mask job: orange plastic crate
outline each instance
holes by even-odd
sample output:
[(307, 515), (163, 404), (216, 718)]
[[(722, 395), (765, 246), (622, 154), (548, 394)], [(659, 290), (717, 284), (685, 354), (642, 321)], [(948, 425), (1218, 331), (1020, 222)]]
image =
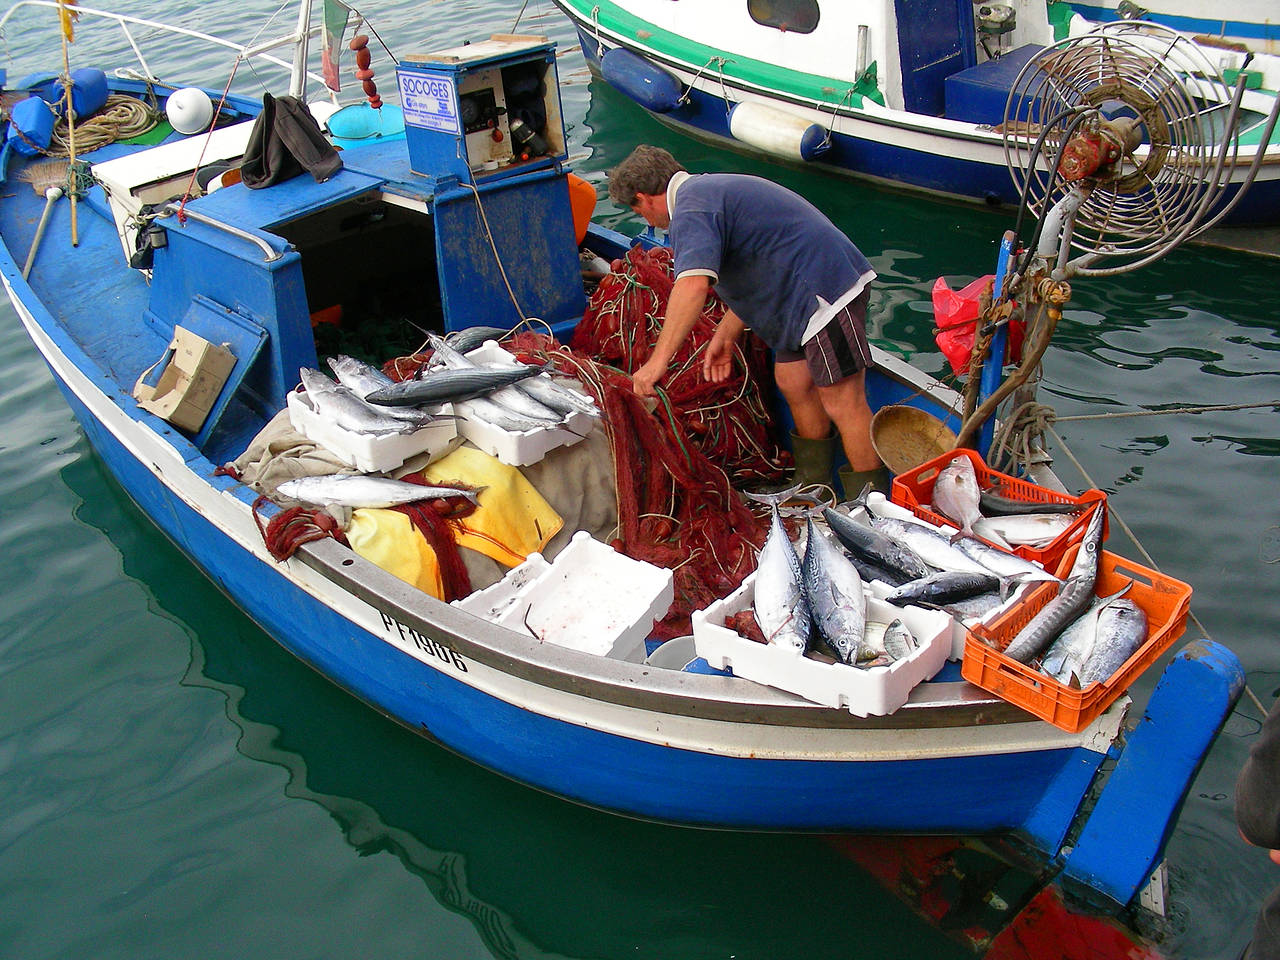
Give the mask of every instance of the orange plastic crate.
[[(1047, 583), (1033, 591), (1026, 600), (991, 623), (976, 625), (966, 636), (961, 672), (964, 678), (1068, 732), (1079, 732), (1122, 695), (1139, 675), (1173, 645), (1185, 629), (1192, 591), (1190, 586), (1103, 550), (1100, 554), (1095, 596), (1113, 595), (1127, 583), (1133, 584), (1125, 595), (1141, 608), (1148, 618), (1148, 638), (1111, 678), (1079, 690), (1064, 685), (1046, 675), (1001, 653), (1031, 618), (1057, 594), (1057, 585)], [(1073, 548), (1062, 558), (1059, 573), (1068, 570), (1078, 549)]]
[[(1041, 563), (1046, 569), (1053, 570), (1066, 551), (1080, 540), (1092, 515), (1092, 508), (1105, 510), (1106, 495), (1102, 490), (1091, 489), (1078, 496), (1051, 490), (989, 468), (976, 451), (965, 449), (956, 449), (893, 477), (891, 501), (909, 509), (919, 517), (933, 524), (959, 527), (958, 523), (931, 509), (933, 487), (937, 477), (956, 455), (966, 456), (972, 462), (980, 488), (1005, 497), (1032, 502), (1052, 502), (1082, 507), (1081, 511), (1071, 525), (1050, 544), (1041, 548), (1017, 546), (1012, 551), (1023, 558)], [(1108, 532), (1108, 519), (1104, 517), (1102, 536), (1105, 542)]]

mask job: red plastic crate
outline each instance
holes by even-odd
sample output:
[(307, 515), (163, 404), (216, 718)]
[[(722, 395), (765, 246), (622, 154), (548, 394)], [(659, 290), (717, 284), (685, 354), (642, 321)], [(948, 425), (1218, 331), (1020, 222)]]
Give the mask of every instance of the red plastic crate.
[[(959, 523), (943, 516), (931, 508), (933, 487), (937, 477), (956, 455), (966, 456), (972, 462), (980, 488), (1008, 498), (1041, 503), (1050, 502), (1082, 507), (1081, 511), (1071, 525), (1050, 544), (1041, 548), (1018, 546), (1011, 551), (1025, 559), (1041, 563), (1046, 569), (1053, 570), (1068, 549), (1079, 542), (1092, 516), (1092, 509), (1106, 509), (1106, 495), (1102, 490), (1091, 489), (1078, 496), (1048, 489), (989, 468), (976, 451), (961, 448), (951, 451), (895, 476), (892, 484), (891, 501), (909, 509), (919, 517), (933, 524), (958, 527)], [(1106, 540), (1109, 525), (1108, 518), (1104, 516), (1102, 538)]]
[[(1100, 554), (1095, 596), (1113, 595), (1127, 583), (1132, 584), (1126, 595), (1148, 616), (1148, 638), (1107, 681), (1093, 683), (1083, 690), (1074, 689), (1006, 656), (1001, 652), (1042, 607), (1056, 595), (1058, 585), (1047, 583), (1030, 593), (1026, 600), (989, 624), (975, 626), (966, 636), (961, 673), (964, 678), (1068, 732), (1079, 732), (1121, 696), (1144, 670), (1153, 663), (1182, 635), (1187, 621), (1192, 590), (1189, 585), (1102, 550)], [(1062, 558), (1059, 573), (1068, 570), (1078, 550), (1072, 549)]]

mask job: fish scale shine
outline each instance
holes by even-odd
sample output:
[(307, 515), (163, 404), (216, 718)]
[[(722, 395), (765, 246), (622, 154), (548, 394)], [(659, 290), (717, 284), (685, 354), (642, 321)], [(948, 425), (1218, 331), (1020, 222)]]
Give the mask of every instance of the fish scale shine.
[(811, 625), (811, 616), (802, 586), (801, 564), (783, 526), (776, 505), (773, 505), (771, 527), (758, 559), (755, 584), (754, 610), (758, 624), (768, 643), (789, 648), (801, 656), (808, 648)]
[(866, 616), (866, 600), (862, 580), (855, 566), (827, 539), (810, 518), (807, 527), (808, 533), (802, 572), (802, 581), (813, 621), (821, 635), (845, 663), (854, 663), (865, 632)]

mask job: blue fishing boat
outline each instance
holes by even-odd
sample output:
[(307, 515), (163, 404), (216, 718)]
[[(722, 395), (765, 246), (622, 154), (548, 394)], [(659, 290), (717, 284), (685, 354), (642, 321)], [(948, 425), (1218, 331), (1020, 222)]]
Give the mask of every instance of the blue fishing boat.
[[(572, 801), (641, 818), (720, 828), (881, 833), (1009, 834), (1027, 844), (1057, 871), (1123, 906), (1158, 877), (1163, 844), (1191, 778), (1244, 685), (1239, 661), (1222, 645), (1196, 641), (1174, 657), (1142, 712), (1121, 690), (1077, 724), (1055, 724), (965, 679), (956, 662), (968, 640), (945, 624), (931, 636), (929, 669), (890, 692), (901, 697), (879, 710), (819, 701), (685, 657), (665, 665), (644, 640), (671, 595), (659, 584), (620, 642), (566, 644), (531, 626), (532, 598), (507, 576), (456, 603), (444, 602), (332, 536), (302, 542), (282, 561), (263, 530), (288, 514), (227, 470), (273, 425), (296, 412), (300, 368), (317, 368), (333, 311), (400, 293), (440, 335), (538, 320), (566, 341), (587, 308), (583, 263), (626, 258), (632, 241), (575, 216), (552, 43), (515, 35), (405, 55), (396, 65), (405, 132), (333, 151), (310, 139), (301, 165), (267, 186), (260, 181), (275, 162), (266, 109), (280, 120), (325, 78), (305, 71), (310, 10), (304, 3), (294, 32), (251, 48), (228, 44), (237, 59), (291, 45), (289, 93), (264, 103), (200, 90), (169, 102), (165, 125), (95, 137), (92, 115), (111, 102), (128, 114), (176, 94), (140, 61), (128, 72), (34, 75), (7, 83), (6, 192), (0, 200), (0, 275), (21, 319), (96, 451), (131, 498), (190, 559), (285, 648), (375, 709), (487, 768)], [(1008, 237), (998, 278), (1054, 313), (1069, 294), (1066, 278), (1143, 262), (1176, 245), (1197, 226), (1127, 225), (1128, 244), (1108, 235), (1091, 205), (1107, 190), (1090, 179), (1091, 196), (1038, 180), (1042, 164), (1032, 156), (1023, 169), (1026, 190), (1056, 223), (1028, 253)], [(567, 529), (558, 555), (531, 556), (513, 570), (572, 605), (574, 580), (589, 584), (575, 612), (609, 606), (654, 567), (626, 558), (586, 532)], [(867, 388), (876, 410), (919, 410), (984, 448), (996, 387), (965, 417), (965, 399), (902, 360), (877, 349)], [(0, 21), (25, 16), (57, 29), (59, 3), (25, 0)], [(72, 100), (72, 122), (45, 132), (31, 117)], [(1071, 497), (1043, 468), (1020, 481), (1051, 497)], [(143, 22), (81, 9), (78, 35), (100, 20), (128, 29)], [(995, 343), (982, 380), (1002, 381), (1004, 345)], [(566, 591), (556, 595), (545, 569), (565, 571)], [(365, 59), (363, 84), (371, 107), (377, 94)], [(522, 617), (506, 617), (514, 598), (530, 601)], [(410, 330), (398, 347), (411, 354), (421, 338)], [(560, 559), (578, 552), (590, 558), (564, 568)], [(178, 28), (180, 43), (204, 38)]]
[[(1142, 115), (1142, 144), (1130, 156), (1135, 191), (1168, 150), (1186, 158), (1177, 180), (1222, 179), (1228, 184), (1222, 203), (1230, 204), (1244, 182), (1252, 182), (1248, 199), (1223, 212), (1225, 224), (1274, 224), (1280, 220), (1280, 144), (1263, 134), (1280, 82), (1280, 60), (1272, 51), (1203, 46), (1165, 24), (1128, 19), (1102, 24), (1086, 20), (1064, 2), (914, 4), (906, 2), (824, 3), (814, 0), (761, 3), (724, 0), (694, 4), (652, 4), (629, 0), (554, 0), (575, 26), (592, 69), (659, 120), (695, 137), (773, 161), (991, 204), (1018, 204), (1020, 195), (1006, 173), (1005, 104), (1040, 94), (1032, 86), (1050, 78), (1060, 83), (1063, 47), (1090, 33), (1098, 34), (1108, 67), (1091, 75), (1071, 71), (1071, 83), (1050, 93), (1057, 106), (1098, 105)], [(1140, 49), (1164, 57), (1175, 82), (1187, 88), (1189, 103), (1162, 112), (1149, 97), (1110, 103), (1109, 82), (1125, 73), (1124, 62)], [(1230, 109), (1236, 84), (1244, 87), (1239, 123), (1217, 124)]]

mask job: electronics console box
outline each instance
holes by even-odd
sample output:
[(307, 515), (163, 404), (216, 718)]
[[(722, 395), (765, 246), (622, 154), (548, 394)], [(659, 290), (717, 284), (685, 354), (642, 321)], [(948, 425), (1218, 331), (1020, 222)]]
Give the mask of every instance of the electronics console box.
[(409, 55), (396, 68), (404, 113), (408, 153), (412, 172), (427, 177), (479, 183), (567, 162), (566, 141), (553, 43), (544, 37), (523, 35), (496, 35), (484, 40), (437, 52)]

